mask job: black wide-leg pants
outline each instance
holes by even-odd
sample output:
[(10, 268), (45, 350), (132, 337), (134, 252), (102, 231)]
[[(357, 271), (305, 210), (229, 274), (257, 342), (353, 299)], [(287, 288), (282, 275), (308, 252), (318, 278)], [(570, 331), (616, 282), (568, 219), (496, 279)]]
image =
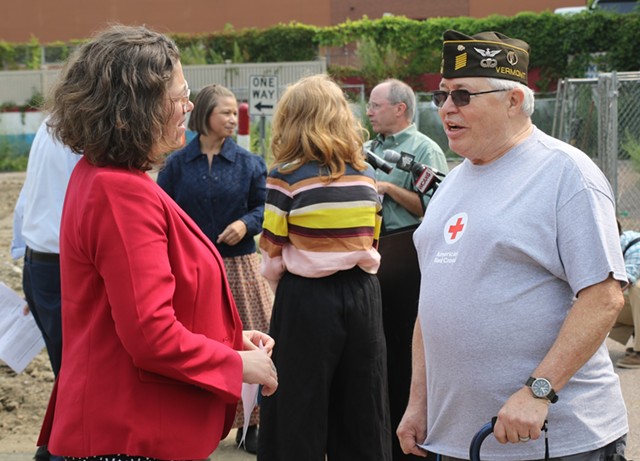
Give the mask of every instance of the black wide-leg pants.
[(386, 350), (382, 321), (382, 305), (378, 278), (355, 268), (322, 278), (306, 278), (286, 273), (280, 281), (276, 293), (270, 328), (270, 333), (276, 342), (272, 357), (278, 372), (279, 387), (273, 396), (262, 398), (261, 408), (258, 455), (258, 461), (391, 461), (389, 408), (388, 404)]

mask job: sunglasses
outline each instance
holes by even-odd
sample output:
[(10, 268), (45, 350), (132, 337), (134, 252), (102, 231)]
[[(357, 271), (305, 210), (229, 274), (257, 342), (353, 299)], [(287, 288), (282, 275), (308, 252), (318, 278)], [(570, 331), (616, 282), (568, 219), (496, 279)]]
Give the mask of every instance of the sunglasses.
[(444, 105), (449, 95), (450, 95), (455, 106), (460, 107), (468, 105), (471, 100), (471, 96), (500, 92), (509, 91), (506, 89), (501, 89), (478, 92), (472, 93), (467, 90), (459, 89), (449, 92), (438, 90), (432, 92), (432, 101), (437, 108), (442, 108)]

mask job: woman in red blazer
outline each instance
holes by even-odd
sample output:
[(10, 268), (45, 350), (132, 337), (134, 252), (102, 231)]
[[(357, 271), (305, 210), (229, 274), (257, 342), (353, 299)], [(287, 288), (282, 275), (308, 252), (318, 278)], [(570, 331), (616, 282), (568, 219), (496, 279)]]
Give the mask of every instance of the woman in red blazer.
[(49, 126), (61, 141), (84, 155), (69, 180), (61, 224), (61, 263), (63, 346), (62, 363), (38, 444), (48, 444), (51, 453), (69, 458), (130, 460), (145, 457), (161, 460), (194, 460), (207, 458), (230, 429), (243, 382), (262, 384), (265, 396), (275, 392), (278, 379), (269, 355), (274, 340), (259, 331), (244, 333), (226, 279), (223, 262), (215, 248), (198, 227), (146, 173), (166, 152), (179, 147), (185, 132), (185, 116), (193, 108), (175, 44), (166, 37), (142, 27), (114, 26), (81, 47), (69, 62), (54, 93)]

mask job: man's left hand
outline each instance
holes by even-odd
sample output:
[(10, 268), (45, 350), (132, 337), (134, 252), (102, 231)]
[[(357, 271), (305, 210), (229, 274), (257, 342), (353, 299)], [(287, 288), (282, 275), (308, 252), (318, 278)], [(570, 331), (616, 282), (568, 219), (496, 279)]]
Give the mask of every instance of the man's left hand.
[(493, 432), (496, 439), (501, 443), (525, 443), (530, 440), (535, 440), (539, 438), (545, 421), (547, 417), (550, 403), (547, 399), (542, 399), (534, 397), (530, 389), (525, 386), (510, 397), (498, 413), (498, 417)]

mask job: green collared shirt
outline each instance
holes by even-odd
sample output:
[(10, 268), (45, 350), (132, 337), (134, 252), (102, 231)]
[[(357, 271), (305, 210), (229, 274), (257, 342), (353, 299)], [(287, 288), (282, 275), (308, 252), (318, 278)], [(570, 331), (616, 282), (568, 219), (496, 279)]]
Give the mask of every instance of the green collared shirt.
[[(390, 149), (400, 153), (405, 152), (415, 156), (415, 161), (427, 165), (444, 173), (449, 172), (445, 156), (442, 150), (436, 142), (417, 130), (416, 125), (412, 124), (401, 132), (386, 136), (379, 135), (371, 141), (367, 142), (364, 146), (382, 158), (384, 150)], [(386, 232), (420, 223), (422, 216), (416, 216), (400, 205), (389, 196), (384, 196), (383, 201), (383, 230)], [(410, 172), (406, 172), (395, 167), (389, 174), (376, 169), (376, 179), (380, 181), (386, 181), (411, 191), (418, 193), (414, 185), (414, 181)], [(431, 193), (422, 196), (424, 210), (429, 202)]]

